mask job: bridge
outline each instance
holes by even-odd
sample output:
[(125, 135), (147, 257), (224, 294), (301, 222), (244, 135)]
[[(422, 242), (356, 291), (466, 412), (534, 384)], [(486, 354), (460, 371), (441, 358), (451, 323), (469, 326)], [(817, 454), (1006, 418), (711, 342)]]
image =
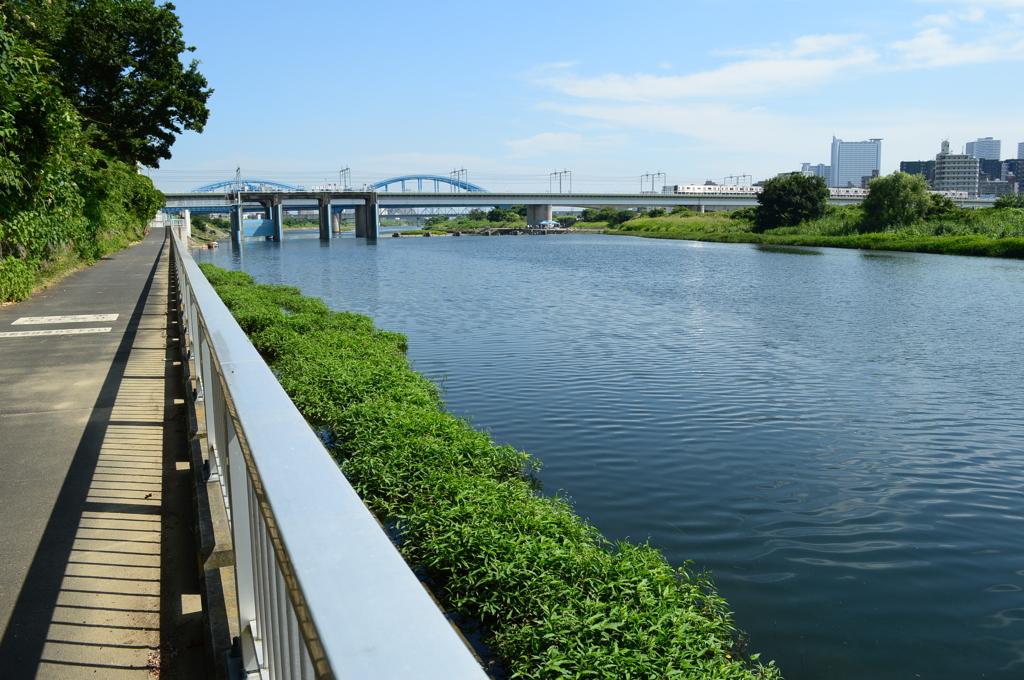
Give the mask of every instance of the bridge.
[[(246, 238), (267, 238), (279, 241), (283, 238), (283, 210), (317, 210), (319, 217), (320, 238), (326, 240), (339, 231), (342, 213), (354, 210), (356, 237), (377, 239), (381, 211), (412, 211), (426, 209), (469, 209), (524, 205), (527, 209), (527, 224), (532, 226), (551, 219), (554, 206), (575, 207), (612, 207), (616, 209), (685, 207), (696, 212), (733, 210), (757, 205), (756, 195), (726, 195), (718, 193), (567, 193), (492, 192), (466, 181), (438, 175), (406, 175), (383, 180), (360, 190), (335, 186), (314, 187), (312, 191), (269, 180), (254, 179), (232, 180), (205, 185), (187, 193), (166, 195), (164, 212), (189, 214), (193, 212), (229, 212), (232, 217), (232, 239), (240, 243)], [(972, 198), (956, 201), (961, 207), (978, 208), (994, 205), (991, 199)], [(851, 205), (862, 201), (860, 196), (834, 196), (828, 202), (834, 205)], [(244, 214), (262, 211), (263, 219), (245, 219)], [(433, 184), (434, 192), (422, 192), (424, 184)], [(442, 185), (450, 186), (450, 191), (436, 191)]]

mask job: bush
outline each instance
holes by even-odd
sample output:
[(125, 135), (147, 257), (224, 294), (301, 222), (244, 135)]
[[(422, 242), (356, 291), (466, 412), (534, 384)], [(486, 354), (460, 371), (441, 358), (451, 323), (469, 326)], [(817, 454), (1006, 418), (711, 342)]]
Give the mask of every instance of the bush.
[(34, 282), (33, 267), (17, 257), (8, 257), (0, 261), (0, 301), (20, 301), (25, 299), (32, 293)]

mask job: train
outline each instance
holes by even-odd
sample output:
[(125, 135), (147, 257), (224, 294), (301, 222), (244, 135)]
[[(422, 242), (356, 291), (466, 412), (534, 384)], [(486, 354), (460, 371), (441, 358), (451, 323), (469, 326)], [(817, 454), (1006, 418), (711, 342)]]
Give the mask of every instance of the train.
[[(668, 194), (738, 197), (755, 196), (762, 190), (762, 186), (736, 185), (710, 185), (690, 184), (688, 185), (667, 185), (663, 187), (663, 193)], [(829, 189), (830, 198), (841, 198), (864, 199), (868, 194), (869, 190), (865, 188), (853, 187), (834, 187)], [(969, 198), (968, 193), (963, 191), (937, 191), (932, 193), (948, 197), (954, 200), (965, 200)]]

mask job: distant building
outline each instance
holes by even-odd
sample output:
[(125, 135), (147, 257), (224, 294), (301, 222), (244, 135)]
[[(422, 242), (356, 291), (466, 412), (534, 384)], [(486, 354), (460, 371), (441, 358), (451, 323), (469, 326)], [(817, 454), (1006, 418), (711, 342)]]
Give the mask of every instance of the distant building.
[(1017, 154), (1016, 158), (1019, 159), (1024, 159), (1024, 142), (1022, 142), (1018, 144), (1017, 150)]
[(923, 175), (930, 184), (934, 179), (934, 175), (936, 160), (924, 160), (922, 161), (900, 161), (900, 171), (909, 174)]
[(871, 180), (879, 176), (879, 170), (873, 170), (871, 175), (862, 176), (861, 180), (860, 187), (867, 189), (870, 181)]
[(982, 179), (998, 180), (1003, 179), (1002, 174), (1002, 161), (989, 159), (979, 159), (979, 170), (981, 178)]
[(1001, 140), (996, 140), (990, 137), (979, 138), (974, 142), (968, 142), (966, 145), (966, 154), (979, 159), (1000, 160), (1001, 156)]
[(813, 165), (809, 163), (802, 163), (801, 173), (807, 176), (819, 176), (824, 178), (828, 183), (830, 179), (831, 165), (821, 164)]
[(845, 142), (833, 136), (831, 156), (829, 187), (857, 187), (861, 185), (861, 181), (864, 176), (870, 177), (875, 172), (881, 172), (881, 138), (876, 138), (860, 142)]
[(967, 154), (951, 154), (950, 150), (949, 141), (943, 140), (940, 153), (936, 157), (936, 161), (932, 188), (937, 191), (962, 191), (967, 193), (969, 197), (976, 197), (978, 192), (979, 170), (979, 160)]
[(1001, 195), (1013, 193), (1013, 187), (1010, 182), (997, 180), (983, 179), (978, 182), (978, 196), (985, 198), (993, 198)]
[(1000, 175), (1000, 179), (1006, 180), (1008, 176), (1012, 174), (1019, 182), (1021, 177), (1024, 177), (1024, 159), (1008, 159), (1003, 161)]

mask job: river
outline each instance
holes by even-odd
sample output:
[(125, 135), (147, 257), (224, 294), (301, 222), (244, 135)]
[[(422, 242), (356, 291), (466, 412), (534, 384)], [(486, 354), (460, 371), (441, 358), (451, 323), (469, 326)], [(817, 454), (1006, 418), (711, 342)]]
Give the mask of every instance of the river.
[(788, 680), (1021, 678), (1024, 674), (1024, 346), (1024, 262), (929, 255), (699, 243), (598, 235), (381, 239), (374, 246), (346, 235), (329, 243), (289, 233), (282, 244), (264, 242), (197, 252), (196, 259), (250, 272), (260, 282), (294, 285), (338, 308), (369, 314), (379, 327), (407, 334), (413, 366), (442, 384), (449, 409), (544, 462), (540, 475), (546, 493), (562, 492), (610, 540), (650, 541), (675, 565), (710, 571), (755, 652), (776, 661)]

